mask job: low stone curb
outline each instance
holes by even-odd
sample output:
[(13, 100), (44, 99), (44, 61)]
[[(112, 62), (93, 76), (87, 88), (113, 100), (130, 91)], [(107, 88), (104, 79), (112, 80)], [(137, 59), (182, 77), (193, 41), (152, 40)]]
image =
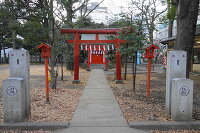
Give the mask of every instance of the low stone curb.
[(188, 130), (192, 129), (196, 130), (200, 130), (200, 122), (194, 121), (169, 121), (165, 122), (155, 121), (153, 122), (129, 122), (130, 127), (133, 128), (145, 130), (174, 130), (183, 129), (181, 130), (188, 129)]
[(69, 127), (69, 123), (67, 122), (19, 122), (15, 123), (0, 123), (0, 129), (5, 130), (17, 130), (15, 129), (24, 130), (30, 130), (28, 131), (33, 130), (55, 130), (60, 129), (67, 128)]

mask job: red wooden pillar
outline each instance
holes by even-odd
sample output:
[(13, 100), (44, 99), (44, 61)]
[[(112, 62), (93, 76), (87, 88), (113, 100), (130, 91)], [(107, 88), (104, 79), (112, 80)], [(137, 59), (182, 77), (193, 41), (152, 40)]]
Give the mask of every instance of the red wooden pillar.
[(99, 40), (99, 34), (96, 34), (96, 38), (94, 39)]
[(90, 71), (90, 65), (91, 61), (90, 63), (91, 56), (91, 53), (89, 52), (91, 52), (89, 48), (88, 50), (88, 66), (87, 71)]
[(74, 44), (74, 79), (73, 83), (79, 83), (80, 82), (79, 77), (79, 42), (80, 38), (79, 40), (79, 34), (77, 33), (75, 33)]
[(121, 76), (121, 67), (120, 54), (119, 47), (120, 49), (120, 42), (118, 37), (116, 40), (117, 41), (115, 47), (116, 45), (116, 83), (123, 83)]
[(106, 55), (106, 50), (105, 45), (103, 49), (104, 59), (104, 70), (107, 71), (108, 71), (108, 63)]
[(150, 96), (150, 84), (151, 70), (151, 58), (148, 58), (148, 72), (147, 83), (147, 87), (146, 96)]
[(45, 81), (46, 85), (45, 83), (46, 87), (46, 102), (49, 102), (49, 87), (48, 74), (48, 58), (46, 58), (48, 57), (44, 58), (45, 64), (45, 79), (46, 83)]

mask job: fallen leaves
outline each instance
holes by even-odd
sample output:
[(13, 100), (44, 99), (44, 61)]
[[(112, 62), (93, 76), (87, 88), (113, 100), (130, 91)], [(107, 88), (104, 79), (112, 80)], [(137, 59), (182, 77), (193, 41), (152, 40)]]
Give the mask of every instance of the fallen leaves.
[[(82, 94), (82, 90), (83, 90), (86, 84), (89, 74), (89, 72), (83, 69), (80, 69), (80, 74), (81, 82), (78, 84), (74, 84), (72, 83), (73, 79), (73, 76), (72, 76), (70, 71), (66, 70), (64, 70), (64, 79), (62, 82), (58, 76), (57, 89), (54, 89), (56, 90), (50, 89), (49, 95), (50, 99), (50, 103), (46, 103), (45, 88), (45, 86), (44, 65), (31, 65), (30, 74), (30, 78), (31, 100), (31, 116), (29, 120), (27, 121), (42, 122), (51, 122), (55, 121), (62, 122), (70, 121), (71, 120), (76, 107)], [(6, 69), (3, 70), (5, 71), (1, 71), (0, 80), (5, 80), (8, 76), (9, 71), (8, 69), (8, 65), (5, 65)], [(3, 122), (2, 97), (0, 100), (0, 121)], [(1, 86), (1, 82), (0, 82), (0, 86)]]
[[(146, 95), (147, 77), (147, 73), (138, 73), (136, 77), (136, 88), (135, 90), (131, 89), (133, 88), (132, 78), (132, 74), (128, 74), (127, 76), (127, 80), (126, 81), (125, 79), (123, 84), (117, 84), (113, 81), (114, 75), (110, 74), (108, 74), (107, 78), (110, 85), (116, 98), (127, 121), (131, 122), (136, 121), (171, 121), (171, 120), (165, 113), (165, 97), (166, 77), (165, 79), (166, 74), (164, 73), (152, 73), (151, 76), (151, 95), (147, 99)], [(190, 79), (194, 79), (195, 85), (194, 89), (195, 95), (200, 95), (200, 86), (199, 79), (200, 81), (200, 76), (197, 76), (199, 77), (193, 75)]]

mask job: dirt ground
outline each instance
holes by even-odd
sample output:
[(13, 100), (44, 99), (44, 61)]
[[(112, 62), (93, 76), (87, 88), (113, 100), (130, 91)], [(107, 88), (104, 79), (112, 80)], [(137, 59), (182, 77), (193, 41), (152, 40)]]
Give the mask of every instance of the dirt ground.
[[(127, 74), (127, 80), (124, 80), (124, 84), (115, 84), (114, 77), (113, 73), (109, 71), (107, 74), (107, 78), (110, 85), (111, 85), (112, 89), (125, 117), (128, 122), (135, 121), (172, 121), (165, 113), (165, 78), (166, 74), (162, 72), (156, 73), (152, 73), (151, 82), (151, 96), (148, 98), (146, 98), (146, 72), (138, 73), (136, 79), (136, 90), (131, 89), (133, 85), (132, 80), (132, 74)], [(58, 88), (55, 90), (50, 90), (50, 104), (45, 104), (45, 98), (44, 69), (44, 65), (31, 65), (31, 91), (32, 107), (31, 109), (32, 113), (31, 118), (27, 121), (70, 121), (77, 105), (83, 89), (90, 73), (83, 69), (80, 69), (81, 84), (72, 84), (73, 78), (70, 71), (64, 70), (64, 80), (62, 81), (58, 77)], [(200, 120), (200, 104), (199, 100), (200, 94), (200, 76), (195, 74), (191, 74), (190, 77), (194, 82), (194, 107), (193, 120)], [(8, 65), (0, 65), (0, 89), (2, 89), (2, 80), (6, 79), (9, 75)], [(158, 130), (150, 132), (154, 133), (200, 133), (200, 131), (192, 130), (179, 130), (161, 131)], [(0, 121), (3, 122), (2, 115), (2, 95), (0, 92)], [(38, 133), (49, 132), (51, 131), (33, 131), (31, 132)], [(25, 133), (31, 131), (18, 131)], [(0, 130), (0, 132), (4, 132), (4, 130)]]
[[(57, 86), (58, 84), (58, 86), (56, 90), (50, 89), (50, 102), (48, 105), (45, 101), (46, 97), (45, 96), (45, 92), (44, 71), (44, 65), (31, 65), (30, 74), (30, 78), (31, 100), (31, 116), (29, 120), (28, 121), (43, 122), (56, 121), (63, 122), (70, 121), (77, 105), (79, 101), (80, 96), (82, 95), (82, 91), (85, 86), (89, 73), (84, 69), (80, 69), (80, 77), (81, 81), (80, 84), (72, 84), (73, 78), (70, 71), (64, 69), (64, 80), (62, 81), (60, 80), (60, 76), (58, 78)], [(2, 80), (8, 78), (9, 74), (8, 65), (0, 65), (0, 87), (2, 91)], [(3, 121), (2, 100), (2, 96), (1, 94), (0, 105), (0, 119), (1, 123)], [(61, 76), (60, 71), (61, 72), (59, 67), (59, 74)]]
[[(165, 96), (166, 78), (166, 74), (165, 72), (161, 70), (161, 71), (157, 69), (158, 71), (151, 74), (151, 94), (149, 98), (146, 98), (147, 73), (148, 72), (144, 72), (144, 68), (140, 69), (141, 68), (138, 68), (138, 72), (136, 78), (136, 88), (134, 91), (133, 88), (132, 74), (128, 74), (127, 76), (127, 80), (126, 81), (125, 79), (123, 84), (115, 84), (114, 77), (114, 76), (111, 71), (107, 76), (107, 80), (111, 87), (119, 105), (123, 113), (125, 118), (128, 122), (141, 121), (172, 121), (165, 113)], [(192, 73), (191, 75), (190, 73), (190, 79), (194, 80), (194, 84), (193, 113), (193, 120), (195, 121), (200, 120), (200, 76), (197, 74)], [(155, 130), (150, 132), (155, 133), (200, 133), (200, 130), (171, 130), (165, 131)], [(122, 76), (123, 78), (123, 73)]]
[[(115, 96), (127, 121), (129, 122), (140, 121), (171, 121), (171, 120), (165, 113), (165, 97), (166, 77), (166, 73), (162, 72), (157, 73), (157, 72), (152, 73), (151, 76), (151, 94), (149, 98), (146, 97), (147, 73), (148, 72), (144, 72), (142, 73), (138, 73), (136, 77), (136, 88), (134, 91), (133, 88), (132, 74), (128, 74), (127, 76), (127, 80), (126, 81), (125, 79), (123, 84), (115, 84), (115, 82), (113, 79), (114, 75), (110, 73), (107, 77), (108, 81), (111, 86)], [(200, 92), (200, 76), (196, 75), (191, 75), (190, 78), (195, 81), (194, 82), (194, 107), (193, 120), (199, 120), (200, 118), (200, 104), (199, 100)]]

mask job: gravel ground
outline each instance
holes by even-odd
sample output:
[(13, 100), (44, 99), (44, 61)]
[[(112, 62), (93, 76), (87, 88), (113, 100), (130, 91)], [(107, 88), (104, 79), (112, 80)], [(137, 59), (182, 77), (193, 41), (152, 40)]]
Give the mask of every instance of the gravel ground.
[[(127, 80), (126, 81), (125, 79), (123, 84), (115, 84), (113, 77), (115, 75), (109, 74), (107, 77), (108, 81), (111, 86), (114, 93), (127, 121), (131, 122), (132, 121), (167, 121), (171, 120), (165, 113), (165, 97), (166, 77), (165, 79), (166, 74), (164, 73), (152, 73), (151, 78), (151, 96), (148, 98), (146, 98), (146, 84), (147, 76), (146, 78), (147, 73), (138, 73), (136, 77), (136, 89), (134, 90), (132, 89), (133, 84), (132, 81), (132, 74), (128, 74), (127, 76)], [(195, 81), (193, 82), (195, 83), (194, 88), (194, 111), (195, 109), (193, 116), (194, 120), (199, 120), (200, 114), (198, 110), (200, 109), (199, 103), (200, 104), (198, 97), (200, 96), (200, 76), (196, 75), (191, 75), (190, 78)]]
[[(79, 101), (80, 96), (82, 95), (82, 91), (85, 85), (88, 78), (89, 72), (85, 72), (87, 71), (83, 69), (80, 69), (80, 76), (81, 80), (80, 84), (72, 84), (73, 78), (70, 71), (64, 70), (64, 79), (62, 82), (58, 76), (58, 80), (57, 84), (58, 86), (56, 90), (50, 89), (50, 102), (49, 104), (45, 103), (45, 93), (44, 72), (44, 65), (31, 65), (30, 74), (31, 76), (30, 81), (31, 95), (31, 116), (29, 120), (27, 121), (45, 122), (56, 121), (63, 122), (70, 121), (77, 105)], [(2, 80), (6, 79), (7, 78), (9, 74), (8, 65), (0, 65), (0, 84), (0, 88), (2, 88)], [(2, 112), (2, 98), (1, 96), (0, 102), (1, 106), (0, 107), (0, 119), (1, 123), (3, 121)], [(1, 69), (3, 67), (7, 67), (7, 69)]]
[[(127, 76), (127, 80), (124, 80), (124, 84), (115, 84), (115, 82), (111, 79), (113, 79), (113, 75), (109, 75), (107, 79), (108, 79), (109, 83), (111, 86), (115, 96), (123, 112), (125, 117), (128, 122), (139, 121), (168, 121), (169, 119), (165, 113), (164, 111), (165, 109), (164, 105), (165, 101), (165, 78), (163, 74), (157, 74), (153, 73), (152, 75), (151, 82), (151, 95), (147, 100), (146, 95), (146, 73), (141, 73), (143, 74), (137, 74), (136, 79), (136, 88), (134, 91), (132, 88), (132, 74), (128, 74)], [(160, 78), (156, 77), (159, 76)]]
[[(148, 98), (146, 98), (147, 73), (137, 73), (136, 80), (136, 88), (137, 89), (133, 90), (132, 74), (128, 74), (127, 76), (127, 80), (126, 81), (125, 79), (123, 84), (115, 84), (114, 77), (114, 76), (110, 71), (107, 75), (107, 78), (110, 85), (123, 113), (125, 118), (128, 122), (141, 121), (172, 121), (165, 113), (165, 97), (166, 77), (166, 73), (162, 72), (163, 73), (152, 73), (151, 78), (151, 96)], [(200, 77), (199, 75), (191, 74), (190, 77), (194, 82), (194, 108), (193, 119), (194, 121), (199, 120), (200, 120), (200, 87)], [(168, 131), (151, 131), (154, 133), (200, 133), (200, 131), (192, 130), (172, 130)]]

